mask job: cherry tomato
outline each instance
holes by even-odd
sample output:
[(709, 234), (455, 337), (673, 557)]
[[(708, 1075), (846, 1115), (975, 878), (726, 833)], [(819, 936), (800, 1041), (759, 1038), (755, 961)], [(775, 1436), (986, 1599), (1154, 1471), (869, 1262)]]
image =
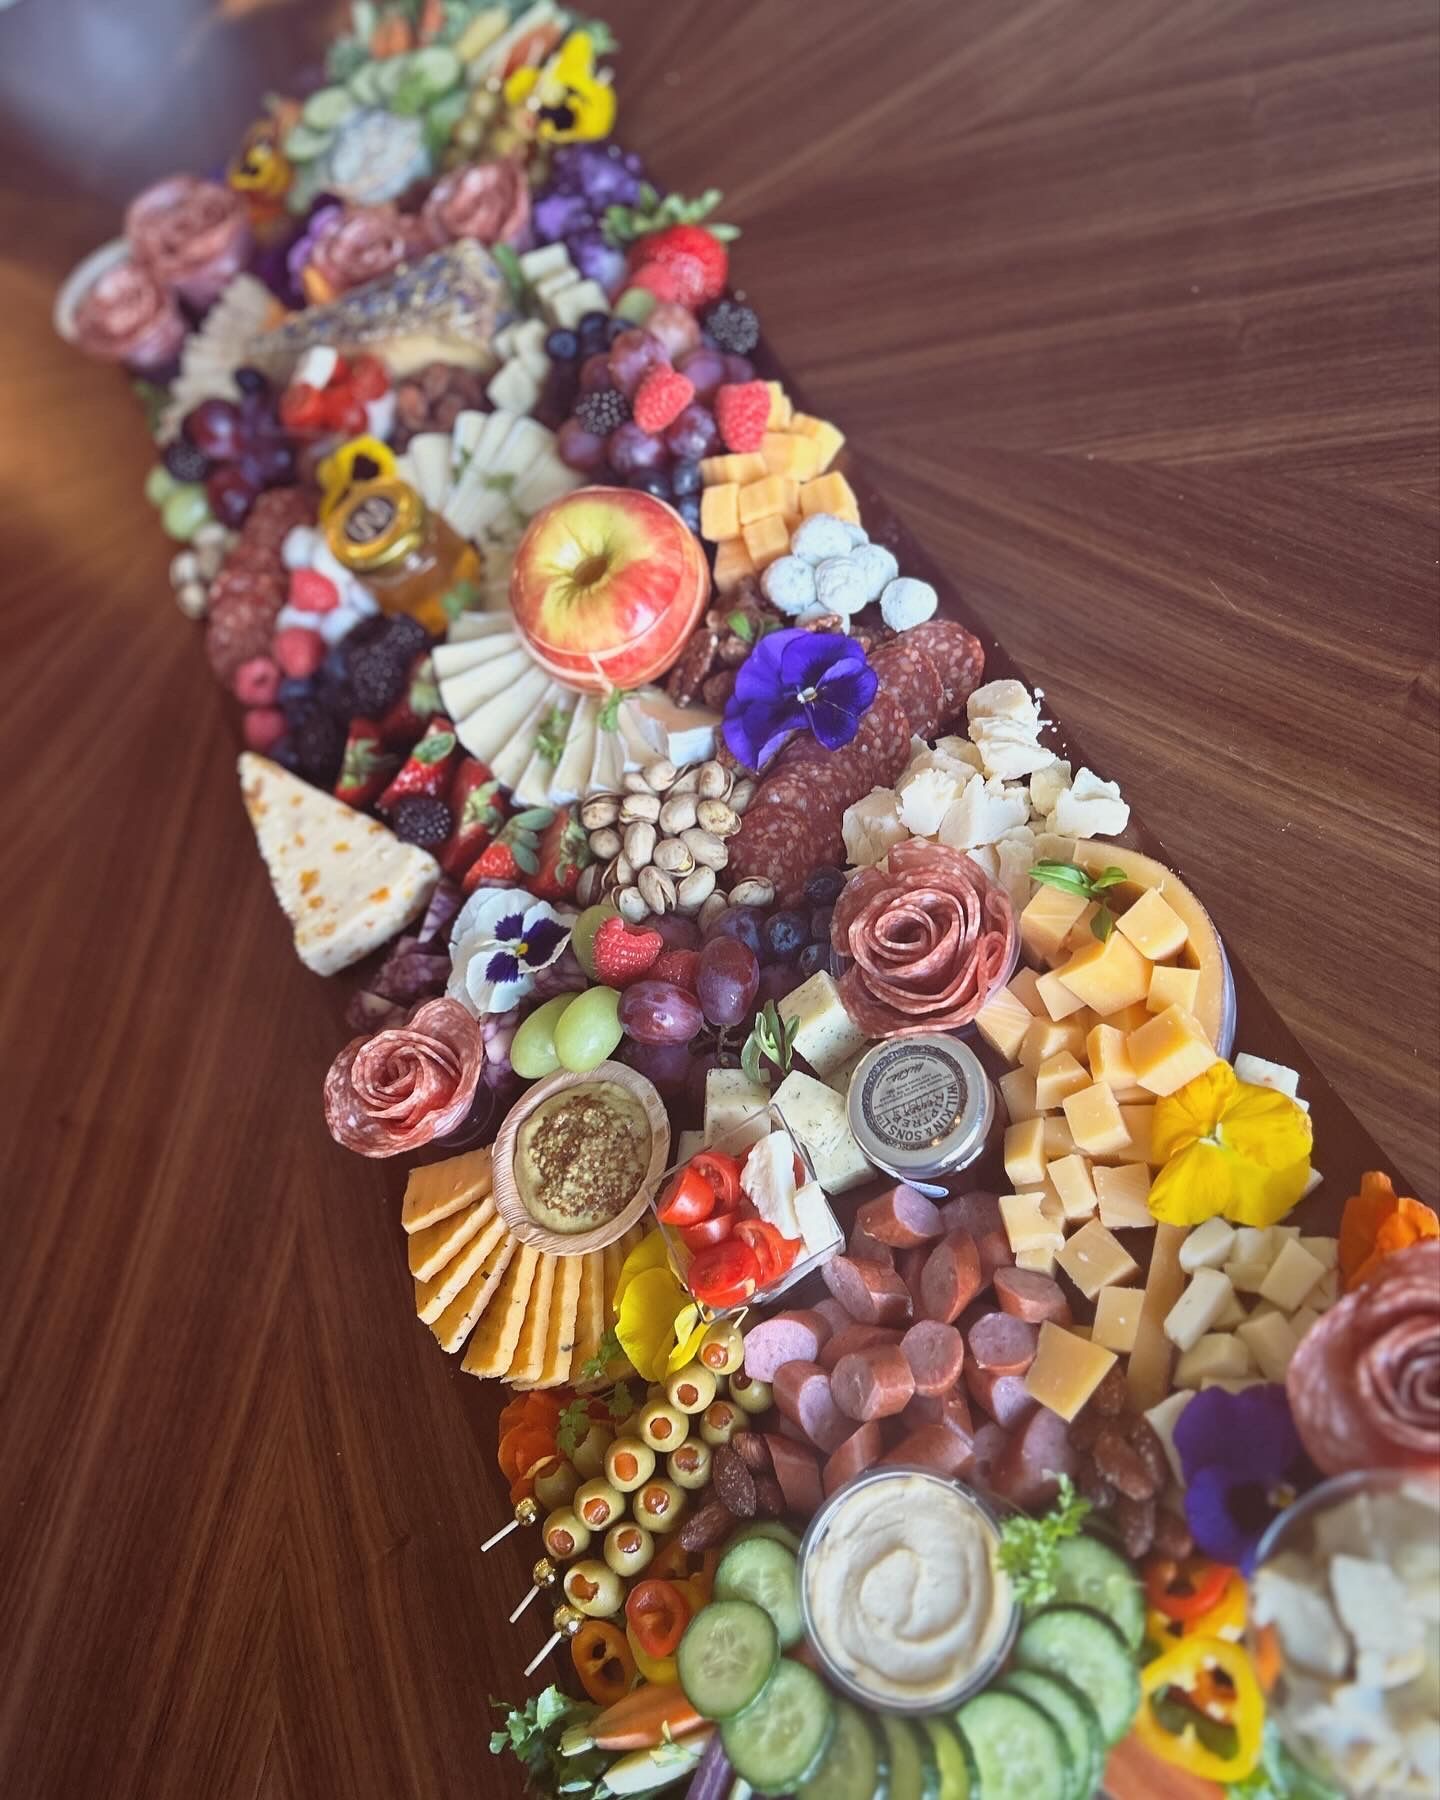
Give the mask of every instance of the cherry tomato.
[(657, 1207), (657, 1217), (663, 1223), (682, 1227), (694, 1225), (710, 1216), (714, 1209), (715, 1197), (713, 1190), (703, 1176), (696, 1172), (692, 1163), (674, 1177)]
[(717, 1206), (727, 1208), (737, 1206), (740, 1196), (740, 1164), (738, 1160), (721, 1152), (705, 1150), (699, 1153), (692, 1159), (690, 1167), (701, 1174), (710, 1185), (715, 1195)]
[(735, 1226), (733, 1235), (753, 1249), (760, 1271), (760, 1286), (767, 1286), (787, 1273), (794, 1262), (801, 1246), (799, 1240), (787, 1238), (774, 1225), (760, 1219), (742, 1219)]
[(651, 1578), (637, 1583), (628, 1596), (625, 1608), (627, 1624), (645, 1653), (653, 1657), (665, 1657), (674, 1653), (689, 1621), (692, 1609), (683, 1590), (674, 1581)]
[(726, 1210), (718, 1212), (692, 1225), (680, 1228), (680, 1236), (686, 1247), (692, 1251), (699, 1251), (720, 1242), (731, 1234), (735, 1221), (735, 1212)]
[(278, 410), (281, 421), (289, 430), (305, 431), (322, 428), (325, 422), (325, 404), (321, 391), (305, 383), (296, 383), (287, 388), (281, 397)]
[(323, 397), (325, 423), (334, 430), (353, 435), (364, 431), (368, 422), (364, 404), (348, 387), (338, 387), (333, 385), (325, 390)]
[(380, 398), (387, 392), (390, 384), (387, 369), (377, 358), (367, 355), (355, 357), (351, 367), (351, 389), (361, 401), (372, 401)]
[(688, 1285), (696, 1300), (714, 1309), (723, 1309), (746, 1302), (754, 1293), (759, 1282), (759, 1264), (754, 1251), (746, 1244), (732, 1236), (697, 1253), (687, 1271)]

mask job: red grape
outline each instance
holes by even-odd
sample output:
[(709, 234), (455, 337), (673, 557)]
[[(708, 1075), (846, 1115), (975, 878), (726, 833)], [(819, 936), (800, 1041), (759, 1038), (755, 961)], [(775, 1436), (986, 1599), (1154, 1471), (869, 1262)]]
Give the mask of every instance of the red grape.
[(661, 439), (646, 432), (632, 420), (616, 428), (606, 441), (606, 456), (612, 470), (618, 475), (625, 476), (642, 473), (658, 468), (667, 461), (667, 452)]
[(742, 384), (755, 378), (755, 368), (753, 363), (746, 357), (733, 353), (726, 353), (724, 357), (725, 371), (725, 379), (726, 383)]
[(759, 909), (746, 906), (731, 906), (716, 916), (703, 933), (707, 940), (719, 936), (728, 936), (744, 944), (758, 959), (761, 951), (761, 939), (760, 926), (763, 915)]
[(662, 301), (647, 317), (645, 330), (660, 342), (672, 363), (679, 355), (695, 349), (700, 344), (700, 328), (691, 312), (682, 305)]
[(235, 530), (244, 522), (256, 497), (256, 490), (239, 465), (227, 465), (216, 469), (207, 480), (206, 491), (210, 506), (217, 520)]
[(667, 354), (657, 339), (642, 329), (631, 329), (620, 333), (611, 346), (608, 355), (608, 366), (612, 383), (628, 398), (632, 398), (644, 377), (651, 369), (668, 361)]
[(694, 384), (697, 400), (706, 400), (726, 381), (725, 356), (719, 351), (702, 345), (680, 357), (674, 366)]
[(666, 948), (682, 950), (697, 948), (700, 942), (700, 930), (696, 920), (679, 912), (665, 914), (651, 920), (648, 926), (659, 934)]
[(591, 473), (605, 462), (606, 450), (605, 440), (585, 430), (579, 420), (572, 417), (561, 425), (557, 434), (556, 449), (561, 461), (568, 467), (582, 473)]
[(702, 405), (692, 403), (684, 407), (664, 433), (666, 446), (674, 456), (686, 460), (698, 460), (717, 452), (721, 446), (720, 434), (713, 414)]
[(751, 1016), (760, 977), (758, 958), (747, 945), (730, 936), (716, 934), (701, 949), (697, 975), (697, 986), (704, 1017), (717, 1027), (736, 1027)]
[(579, 377), (580, 392), (598, 392), (607, 390), (614, 385), (611, 374), (609, 354), (605, 352), (599, 352), (588, 357), (581, 367)]
[(187, 414), (182, 424), (184, 435), (200, 452), (215, 461), (225, 461), (236, 452), (240, 437), (241, 411), (234, 403), (220, 398), (211, 398), (202, 402)]
[(666, 1099), (678, 1099), (685, 1093), (692, 1060), (688, 1043), (657, 1043), (627, 1038), (616, 1053), (618, 1059), (653, 1083), (659, 1093)]
[(704, 1021), (700, 1006), (693, 997), (672, 983), (647, 979), (632, 984), (622, 992), (619, 1005), (619, 1022), (628, 1035), (644, 1043), (659, 1045), (685, 1045), (696, 1036)]

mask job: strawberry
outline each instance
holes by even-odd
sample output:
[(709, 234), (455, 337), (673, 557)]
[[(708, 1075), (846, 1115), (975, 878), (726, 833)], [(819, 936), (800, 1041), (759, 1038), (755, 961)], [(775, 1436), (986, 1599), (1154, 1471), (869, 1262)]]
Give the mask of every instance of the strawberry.
[(651, 435), (657, 435), (673, 422), (694, 397), (695, 385), (685, 376), (665, 363), (650, 370), (643, 378), (632, 402), (632, 412), (635, 423)]
[(772, 402), (769, 388), (763, 380), (724, 384), (716, 390), (713, 405), (714, 413), (726, 450), (741, 453), (760, 450), (766, 431)]
[(669, 982), (698, 998), (698, 964), (700, 959), (698, 951), (685, 949), (664, 949), (649, 971), (649, 978)]
[(424, 734), (411, 750), (407, 760), (378, 800), (377, 807), (383, 812), (404, 795), (419, 793), (442, 799), (448, 787), (458, 753), (458, 741), (449, 719), (437, 715), (426, 728)]
[(406, 749), (420, 738), (429, 723), (441, 710), (441, 700), (430, 654), (424, 650), (416, 656), (410, 667), (405, 691), (384, 715), (380, 723), (381, 732), (387, 744), (394, 748)]
[(548, 828), (556, 815), (550, 807), (534, 807), (515, 813), (482, 851), (465, 876), (462, 885), (466, 894), (483, 885), (514, 884), (527, 887), (540, 869), (540, 834)]
[(672, 271), (659, 262), (644, 262), (627, 275), (625, 286), (627, 290), (637, 288), (649, 292), (659, 302), (679, 303), (682, 289), (680, 282)]
[(454, 879), (462, 878), (506, 819), (506, 806), (502, 786), (493, 776), (488, 766), (478, 759), (466, 755), (458, 764), (447, 800), (455, 822), (451, 836), (438, 855), (443, 870)]
[(635, 268), (654, 263), (669, 271), (675, 279), (678, 291), (675, 297), (686, 306), (695, 307), (720, 297), (728, 282), (728, 253), (723, 242), (703, 226), (696, 224), (675, 224), (639, 239), (632, 254)]
[(342, 759), (340, 774), (334, 790), (335, 797), (358, 809), (364, 809), (372, 803), (396, 770), (400, 759), (385, 750), (378, 725), (370, 719), (356, 718), (351, 720)]
[(617, 988), (623, 988), (647, 975), (665, 947), (658, 931), (632, 928), (619, 916), (604, 919), (595, 935), (592, 946), (592, 958), (597, 979), (602, 983)]
[(561, 807), (541, 837), (538, 849), (539, 868), (527, 885), (535, 896), (555, 901), (573, 898), (581, 871), (592, 859), (588, 844), (588, 835), (568, 808)]

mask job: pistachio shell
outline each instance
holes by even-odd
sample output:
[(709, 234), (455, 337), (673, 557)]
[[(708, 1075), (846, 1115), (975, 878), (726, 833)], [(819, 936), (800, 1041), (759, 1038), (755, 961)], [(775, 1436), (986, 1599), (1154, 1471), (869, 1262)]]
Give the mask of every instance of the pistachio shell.
[(656, 843), (656, 830), (654, 824), (638, 819), (627, 827), (623, 840), (624, 854), (638, 871), (649, 865), (653, 859)]
[(622, 839), (620, 833), (610, 826), (591, 831), (589, 843), (592, 854), (599, 859), (608, 859), (617, 855), (622, 848)]
[(671, 787), (677, 776), (676, 766), (668, 759), (660, 758), (646, 766), (642, 772), (646, 782), (651, 791), (657, 794), (663, 794)]
[(767, 906), (773, 901), (775, 893), (774, 884), (768, 878), (756, 877), (742, 880), (730, 890), (730, 904), (737, 906)]
[(632, 770), (625, 773), (622, 784), (625, 791), (631, 794), (650, 794), (651, 790), (642, 771)]
[(622, 824), (628, 824), (638, 821), (645, 821), (653, 824), (658, 820), (661, 809), (661, 802), (658, 796), (648, 793), (628, 793), (620, 804), (619, 817)]
[(692, 794), (698, 792), (699, 771), (697, 767), (692, 766), (679, 775), (668, 791), (671, 796), (688, 793)]
[(673, 835), (695, 825), (697, 820), (697, 804), (694, 794), (676, 794), (672, 792), (660, 809), (658, 821), (663, 831)]
[(733, 773), (716, 760), (710, 760), (701, 765), (698, 774), (698, 792), (706, 799), (724, 799), (733, 784)]
[(708, 928), (711, 922), (728, 908), (729, 904), (728, 896), (716, 890), (708, 896), (700, 908), (698, 917), (702, 931)]
[(735, 834), (740, 828), (740, 816), (723, 800), (706, 798), (700, 801), (697, 808), (697, 822), (702, 829), (721, 839)]
[(638, 879), (639, 892), (652, 912), (662, 914), (675, 906), (677, 895), (675, 884), (663, 871), (651, 866), (641, 870)]
[(636, 924), (643, 923), (650, 915), (650, 907), (637, 887), (626, 886), (621, 888), (615, 898), (620, 915), (629, 923)]
[(586, 800), (580, 810), (580, 820), (585, 829), (592, 831), (617, 823), (620, 811), (620, 798), (612, 794), (601, 794)]
[(728, 861), (728, 847), (717, 837), (697, 825), (681, 833), (681, 840), (689, 848), (697, 863), (713, 870), (724, 868)]
[(705, 866), (699, 866), (683, 879), (676, 890), (677, 901), (682, 910), (696, 910), (713, 896), (716, 876), (713, 869)]
[(754, 780), (747, 778), (736, 781), (728, 797), (728, 802), (734, 811), (743, 814), (753, 799), (757, 786)]
[(671, 837), (663, 840), (656, 845), (652, 859), (655, 866), (674, 876), (685, 876), (695, 867), (695, 858), (689, 847), (679, 838)]

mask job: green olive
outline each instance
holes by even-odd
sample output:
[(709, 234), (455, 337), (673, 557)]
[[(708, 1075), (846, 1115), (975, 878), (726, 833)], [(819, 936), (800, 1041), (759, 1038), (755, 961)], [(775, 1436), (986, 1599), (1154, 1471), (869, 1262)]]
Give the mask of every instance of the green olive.
[(730, 1400), (715, 1400), (701, 1416), (700, 1435), (705, 1442), (714, 1447), (728, 1444), (738, 1430), (748, 1429), (748, 1423), (738, 1405)]
[(715, 1374), (728, 1376), (744, 1364), (744, 1340), (739, 1326), (732, 1320), (717, 1320), (709, 1326), (701, 1341), (698, 1359)]
[(694, 1415), (702, 1412), (715, 1399), (718, 1383), (715, 1373), (697, 1360), (684, 1366), (671, 1377), (667, 1385), (667, 1398), (670, 1405), (686, 1415)]
[(624, 1497), (601, 1475), (584, 1483), (576, 1490), (573, 1505), (581, 1520), (594, 1531), (604, 1531), (625, 1512)]
[(685, 1439), (690, 1429), (686, 1417), (674, 1407), (661, 1401), (644, 1407), (638, 1418), (638, 1430), (643, 1441), (657, 1452), (666, 1453)]
[(600, 1474), (603, 1470), (605, 1454), (614, 1435), (606, 1426), (594, 1423), (570, 1457), (581, 1478), (591, 1478)]
[(562, 1507), (572, 1500), (580, 1480), (579, 1474), (567, 1459), (558, 1456), (548, 1460), (534, 1476), (534, 1492), (538, 1503), (550, 1509)]
[(542, 1529), (542, 1537), (547, 1553), (557, 1561), (567, 1561), (572, 1557), (583, 1555), (590, 1544), (592, 1535), (590, 1528), (580, 1519), (573, 1507), (565, 1506), (553, 1510), (545, 1519)]
[(695, 1490), (705, 1487), (710, 1480), (712, 1453), (710, 1445), (700, 1440), (692, 1438), (672, 1452), (667, 1459), (667, 1470), (671, 1480), (683, 1489)]
[(667, 1533), (680, 1523), (683, 1510), (683, 1496), (681, 1490), (671, 1481), (661, 1478), (654, 1478), (637, 1491), (634, 1506), (635, 1519), (654, 1533)]
[(654, 1473), (656, 1462), (656, 1452), (652, 1447), (636, 1437), (626, 1435), (616, 1438), (607, 1452), (605, 1464), (605, 1475), (612, 1487), (622, 1493), (631, 1493)]
[(768, 1410), (773, 1402), (772, 1386), (768, 1383), (753, 1379), (738, 1371), (730, 1379), (729, 1387), (731, 1399), (747, 1413), (758, 1414)]
[(650, 1530), (627, 1519), (612, 1527), (604, 1539), (604, 1558), (607, 1564), (618, 1576), (634, 1576), (647, 1567), (654, 1555), (654, 1540)]
[(580, 1611), (591, 1617), (604, 1617), (617, 1613), (623, 1604), (624, 1590), (619, 1574), (599, 1559), (590, 1558), (572, 1565), (567, 1571), (562, 1582), (567, 1600)]

